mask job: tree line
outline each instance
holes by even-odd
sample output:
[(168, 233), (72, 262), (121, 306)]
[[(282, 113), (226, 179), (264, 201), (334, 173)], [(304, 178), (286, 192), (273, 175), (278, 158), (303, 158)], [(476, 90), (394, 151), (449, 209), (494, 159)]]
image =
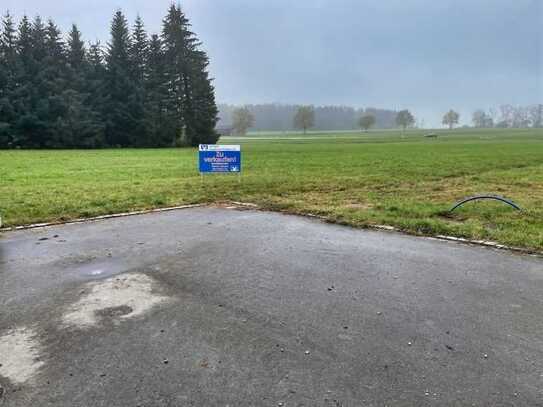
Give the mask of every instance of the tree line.
[[(282, 104), (261, 104), (240, 106), (224, 104), (219, 104), (219, 120), (218, 128), (234, 128), (235, 117), (241, 111), (249, 112), (253, 119), (247, 130), (257, 131), (261, 130), (272, 131), (288, 131), (297, 129), (304, 130), (296, 125), (295, 118), (299, 110), (305, 106)], [(314, 113), (313, 125), (309, 127), (318, 130), (354, 130), (359, 128), (359, 117), (369, 114), (375, 118), (374, 128), (397, 128), (396, 117), (398, 112), (393, 110), (372, 108), (358, 109), (347, 106), (317, 106), (312, 108)]]
[(138, 17), (131, 28), (121, 10), (115, 13), (111, 23), (111, 36), (106, 48), (98, 42), (86, 45), (77, 26), (73, 25), (66, 38), (52, 19), (45, 22), (38, 16), (31, 20), (24, 15), (17, 25), (9, 12), (3, 17), (0, 41), (0, 148), (76, 148), (194, 146), (200, 143), (214, 143), (217, 139), (215, 128), (218, 119), (213, 84), (208, 72), (208, 56), (201, 49), (201, 43), (191, 30), (189, 21), (179, 6), (171, 5), (164, 19), (161, 33), (149, 35), (146, 31), (142, 18)]
[[(526, 106), (515, 106), (508, 104), (499, 106), (499, 111), (492, 108), (487, 111), (482, 109), (478, 109), (473, 112), (471, 120), (473, 127), (478, 128), (543, 128), (543, 104), (538, 104)], [(450, 130), (459, 123), (460, 114), (452, 109), (443, 116), (442, 124), (448, 126)]]
[(487, 111), (479, 109), (472, 113), (472, 122), (474, 127), (483, 128), (543, 128), (543, 104), (537, 104), (525, 106), (517, 106), (506, 104), (497, 109), (488, 109)]
[[(249, 129), (254, 128), (255, 124), (255, 116), (249, 106), (233, 108), (230, 119), (231, 123), (230, 126), (221, 128), (219, 131), (224, 135), (245, 135)], [(308, 130), (316, 127), (316, 120), (318, 108), (310, 105), (302, 106), (297, 107), (296, 111), (292, 119), (292, 129), (302, 130), (305, 135)], [(368, 109), (360, 111), (359, 119), (355, 122), (357, 127), (367, 132), (372, 127), (376, 124), (377, 120), (375, 113), (376, 109)], [(409, 127), (415, 126), (415, 118), (409, 110), (403, 110), (394, 113), (394, 123), (405, 131)], [(339, 130), (352, 130), (352, 128)]]

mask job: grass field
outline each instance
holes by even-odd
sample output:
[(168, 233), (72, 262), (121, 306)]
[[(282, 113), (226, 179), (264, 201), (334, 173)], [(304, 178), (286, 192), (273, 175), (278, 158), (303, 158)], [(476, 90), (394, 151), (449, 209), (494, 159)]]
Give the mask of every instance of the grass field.
[[(411, 233), (427, 235), (444, 234), (497, 241), (505, 244), (543, 250), (543, 132), (539, 130), (457, 130), (452, 132), (443, 131), (438, 139), (424, 139), (422, 131), (408, 132), (404, 138), (399, 132), (376, 131), (363, 135), (351, 133), (323, 134), (256, 134), (243, 139), (225, 138), (224, 143), (242, 143), (244, 155), (242, 183), (236, 176), (207, 176), (202, 180), (197, 171), (197, 154), (195, 149), (61, 151), (0, 151), (0, 210), (5, 226), (10, 226), (182, 204), (235, 200), (255, 203), (265, 208), (324, 215), (332, 220), (357, 226), (376, 224), (393, 225)], [(468, 204), (452, 216), (447, 211), (456, 200), (477, 193), (493, 193), (510, 197), (525, 209), (520, 213), (500, 203), (486, 202)]]

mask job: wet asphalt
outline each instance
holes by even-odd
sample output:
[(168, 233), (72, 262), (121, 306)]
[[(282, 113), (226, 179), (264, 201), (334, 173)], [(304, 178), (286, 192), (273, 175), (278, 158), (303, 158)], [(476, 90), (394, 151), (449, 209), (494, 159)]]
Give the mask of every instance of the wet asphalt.
[[(0, 375), (0, 406), (9, 406), (361, 406), (543, 406), (543, 260), (536, 257), (386, 232), (364, 231), (283, 214), (215, 208), (199, 208), (86, 223), (4, 233), (0, 238), (0, 336), (22, 327), (32, 328), (41, 365), (29, 380), (20, 383)], [(87, 329), (63, 324), (63, 315), (95, 284), (128, 274), (146, 275), (155, 282), (153, 290), (171, 299), (137, 316), (122, 319), (115, 313), (100, 312), (98, 324)]]

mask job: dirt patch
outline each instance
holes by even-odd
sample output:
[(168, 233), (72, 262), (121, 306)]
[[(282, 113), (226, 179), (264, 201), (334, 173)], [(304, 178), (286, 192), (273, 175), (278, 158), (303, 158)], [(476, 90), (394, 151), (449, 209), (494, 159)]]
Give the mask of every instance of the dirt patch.
[(156, 306), (171, 301), (171, 297), (164, 296), (159, 293), (159, 288), (155, 280), (144, 274), (128, 274), (120, 277), (116, 277), (101, 281), (87, 284), (82, 292), (86, 292), (79, 301), (72, 305), (67, 313), (63, 317), (64, 324), (85, 328), (97, 325), (102, 317), (126, 319), (140, 316)]
[(14, 383), (21, 384), (31, 379), (45, 362), (39, 360), (41, 351), (39, 342), (36, 339), (36, 333), (31, 329), (23, 327), (9, 331), (0, 337), (0, 376), (5, 377)]

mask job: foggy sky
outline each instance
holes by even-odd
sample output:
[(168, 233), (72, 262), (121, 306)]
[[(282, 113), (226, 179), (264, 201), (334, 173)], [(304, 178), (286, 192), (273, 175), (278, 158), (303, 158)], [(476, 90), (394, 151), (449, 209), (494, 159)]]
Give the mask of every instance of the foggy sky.
[[(527, 104), (543, 102), (543, 0), (183, 0), (181, 5), (209, 54), (219, 102), (240, 104), (269, 102), (350, 105), (356, 107), (410, 108), (428, 124), (438, 125), (444, 111), (452, 107), (463, 113), (462, 122), (469, 122), (472, 110), (506, 104)], [(109, 22), (116, 8), (121, 8), (132, 21), (138, 12), (144, 18), (148, 31), (157, 32), (171, 0), (81, 0), (59, 1), (27, 0), (2, 0), (0, 9), (9, 9), (17, 18), (24, 14), (51, 17), (64, 29), (76, 21), (87, 40), (99, 39), (107, 43)]]

